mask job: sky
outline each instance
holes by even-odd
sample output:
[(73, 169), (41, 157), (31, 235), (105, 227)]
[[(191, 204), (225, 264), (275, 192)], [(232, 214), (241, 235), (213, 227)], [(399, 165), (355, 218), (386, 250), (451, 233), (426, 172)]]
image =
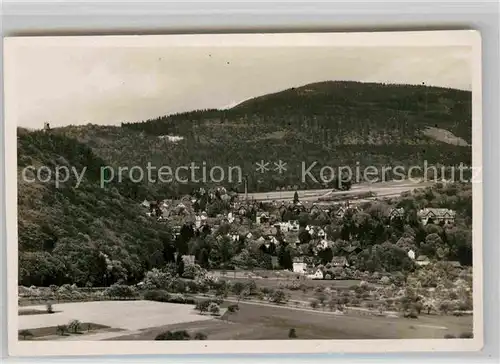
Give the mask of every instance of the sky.
[(90, 46), (67, 42), (63, 44), (39, 45), (34, 43), (16, 48), (11, 57), (12, 66), (6, 74), (13, 86), (7, 89), (15, 111), (18, 127), (41, 128), (46, 121), (53, 126), (75, 125), (88, 123), (118, 125), (122, 122), (135, 122), (173, 113), (206, 108), (226, 108), (253, 97), (315, 82), (330, 80), (347, 80), (367, 82), (422, 84), (471, 90), (471, 68), (472, 48), (464, 45), (442, 46), (377, 46), (321, 45), (304, 47), (287, 44), (283, 46), (186, 46), (178, 45), (141, 47), (139, 42), (132, 46)]

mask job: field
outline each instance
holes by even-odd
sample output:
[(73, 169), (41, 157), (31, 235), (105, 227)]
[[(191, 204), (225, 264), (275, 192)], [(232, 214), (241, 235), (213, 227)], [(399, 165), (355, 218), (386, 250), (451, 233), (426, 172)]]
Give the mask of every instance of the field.
[[(83, 302), (54, 305), (54, 310), (59, 311), (53, 314), (27, 315), (18, 315), (18, 330), (27, 329), (31, 331), (37, 329), (48, 328), (60, 325), (66, 325), (73, 320), (78, 320), (82, 322), (89, 322), (115, 329), (132, 331), (163, 325), (196, 321), (211, 320), (212, 317), (198, 315), (194, 310), (192, 305), (165, 303), (146, 301), (98, 301), (94, 302)], [(100, 338), (103, 334), (94, 334), (84, 335), (75, 339), (88, 340), (94, 340)], [(31, 310), (41, 310), (44, 308), (35, 306)], [(112, 336), (118, 333), (108, 333), (103, 336)]]
[[(195, 311), (193, 305), (165, 303), (146, 301), (110, 301), (84, 302), (55, 305), (56, 313), (48, 315), (19, 315), (19, 330), (28, 329), (34, 334), (36, 339), (67, 340), (153, 340), (159, 333), (169, 330), (186, 330), (193, 334), (201, 332), (207, 335), (209, 340), (268, 340), (287, 339), (289, 330), (294, 327), (299, 339), (389, 339), (412, 338), (442, 338), (446, 335), (453, 335), (457, 337), (463, 333), (472, 332), (472, 316), (460, 316), (422, 315), (417, 319), (410, 319), (388, 316), (377, 316), (361, 311), (349, 310), (345, 313), (330, 312), (328, 308), (313, 310), (306, 306), (294, 307), (255, 301), (239, 302), (239, 312), (227, 313), (224, 307), (237, 302), (230, 297), (222, 306), (221, 317), (202, 315)], [(92, 329), (89, 333), (82, 329), (81, 335), (73, 335), (57, 336), (56, 331), (57, 325), (64, 325), (75, 319), (85, 323), (92, 322)], [(33, 307), (29, 310), (41, 310), (41, 307)]]
[[(297, 191), (300, 201), (316, 201), (321, 197), (322, 198), (337, 196), (344, 196), (347, 198), (371, 192), (375, 193), (380, 198), (386, 198), (398, 196), (405, 191), (410, 191), (417, 188), (423, 188), (432, 185), (432, 182), (424, 182), (404, 180), (402, 181), (390, 181), (369, 183), (365, 182), (353, 185), (349, 191), (332, 191), (332, 189), (306, 190), (301, 190)], [(292, 200), (296, 191), (271, 191), (269, 192), (249, 193), (247, 198), (259, 201), (286, 200)]]
[(155, 336), (162, 332), (169, 330), (186, 330), (192, 333), (203, 332), (208, 336), (208, 340), (269, 340), (288, 339), (288, 333), (291, 328), (295, 328), (299, 339), (390, 339), (413, 338), (442, 338), (447, 334), (459, 336), (462, 332), (472, 332), (472, 318), (468, 316), (459, 317), (445, 316), (422, 316), (418, 319), (410, 319), (367, 316), (362, 316), (355, 314), (344, 314), (279, 307), (263, 304), (239, 303), (240, 310), (232, 314), (226, 313), (222, 320), (200, 321), (170, 325), (148, 329), (129, 335), (117, 336), (109, 340), (154, 340)]

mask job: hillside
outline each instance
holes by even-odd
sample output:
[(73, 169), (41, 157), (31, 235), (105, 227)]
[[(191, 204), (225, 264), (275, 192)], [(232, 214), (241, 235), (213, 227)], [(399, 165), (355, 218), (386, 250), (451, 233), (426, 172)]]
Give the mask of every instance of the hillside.
[[(100, 167), (107, 164), (85, 145), (67, 137), (38, 131), (34, 132), (18, 129), (18, 221), (19, 243), (19, 284), (33, 285), (44, 285), (70, 283), (84, 285), (88, 282), (98, 287), (122, 279), (133, 281), (142, 278), (145, 271), (172, 259), (171, 231), (165, 226), (145, 217), (136, 200), (138, 186), (128, 182), (111, 184), (103, 189), (99, 187)], [(56, 165), (74, 166), (77, 170), (87, 167), (84, 179), (77, 189), (74, 177), (56, 189), (54, 173)], [(47, 183), (23, 181), (21, 170), (28, 165), (50, 166), (53, 178)], [(30, 181), (35, 176), (29, 171), (26, 176)]]
[[(143, 122), (125, 123), (120, 127), (99, 126), (93, 125), (63, 128), (57, 130), (87, 144), (102, 158), (116, 165), (145, 166), (148, 161), (157, 166), (168, 165), (172, 167), (205, 161), (208, 166), (240, 166), (245, 174), (249, 175), (249, 191), (263, 191), (296, 185), (302, 188), (325, 187), (310, 180), (301, 183), (301, 163), (318, 162), (318, 169), (326, 165), (334, 167), (345, 165), (354, 166), (383, 165), (422, 165), (425, 159), (430, 164), (454, 165), (471, 162), (471, 92), (433, 87), (333, 81), (312, 84), (250, 99), (228, 110), (201, 110), (161, 117)], [(262, 160), (274, 162), (280, 160), (287, 162), (287, 173), (255, 174), (255, 162)], [(185, 186), (161, 186), (163, 194), (173, 190), (190, 190)], [(437, 136), (428, 130), (438, 130), (441, 134), (453, 136), (460, 143), (449, 143), (453, 139)], [(233, 181), (225, 185), (242, 190), (242, 185)], [(166, 136), (181, 136), (183, 140), (169, 141)]]

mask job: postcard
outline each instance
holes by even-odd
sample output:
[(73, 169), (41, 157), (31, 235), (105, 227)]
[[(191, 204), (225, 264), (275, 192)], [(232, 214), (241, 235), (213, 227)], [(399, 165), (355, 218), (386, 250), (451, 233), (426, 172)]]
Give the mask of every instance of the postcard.
[(8, 306), (9, 352), (13, 356), (135, 354), (345, 353), (478, 350), (483, 346), (482, 275), (481, 37), (475, 30), (402, 32), (215, 34), (118, 36), (9, 37), (5, 39), (5, 119), (8, 261)]

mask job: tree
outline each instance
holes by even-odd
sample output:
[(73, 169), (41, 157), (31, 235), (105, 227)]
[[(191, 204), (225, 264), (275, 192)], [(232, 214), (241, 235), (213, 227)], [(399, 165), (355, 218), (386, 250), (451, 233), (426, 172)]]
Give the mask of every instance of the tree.
[(275, 303), (280, 304), (285, 302), (287, 298), (285, 292), (282, 290), (276, 290), (272, 293), (271, 297), (271, 301)]
[(307, 230), (303, 229), (299, 232), (299, 233), (298, 237), (301, 244), (305, 245), (309, 244), (312, 238), (310, 234)]
[(332, 299), (330, 299), (327, 304), (328, 304), (330, 311), (333, 311), (337, 305), (337, 304), (336, 300)]
[(73, 332), (74, 333), (78, 333), (80, 329), (81, 325), (81, 322), (78, 320), (73, 320), (69, 323), (68, 328), (68, 330)]
[(291, 328), (289, 331), (288, 336), (290, 339), (297, 338), (297, 336), (295, 328)]
[(326, 298), (327, 298), (325, 294), (322, 292), (320, 292), (316, 294), (317, 299), (322, 306), (326, 305), (325, 304)]
[(319, 305), (319, 301), (315, 299), (311, 301), (310, 304), (311, 308), (316, 309)]
[(229, 316), (239, 311), (239, 306), (236, 304), (232, 304), (234, 305), (229, 305), (227, 309), (225, 317), (226, 317), (226, 321), (228, 321)]
[(234, 283), (231, 288), (232, 292), (237, 296), (240, 296), (241, 294), (245, 289), (245, 285), (241, 282), (238, 281)]
[(199, 311), (200, 313), (201, 314), (208, 311), (210, 306), (210, 301), (206, 300), (202, 300), (204, 301), (198, 301), (195, 306), (195, 309)]
[(295, 191), (293, 199), (293, 203), (296, 204), (299, 202), (299, 198), (298, 193), (299, 192)]
[(21, 330), (19, 331), (19, 335), (22, 336), (22, 337), (25, 341), (27, 337), (32, 337), (34, 336), (32, 332), (28, 330), (24, 329), (26, 330)]
[(214, 315), (219, 315), (220, 311), (220, 309), (219, 305), (214, 302), (211, 302), (209, 305), (208, 309), (211, 314)]
[(56, 329), (56, 331), (59, 335), (64, 336), (68, 331), (68, 326), (66, 325), (58, 325)]
[(47, 304), (46, 302), (46, 309), (47, 313), (51, 314), (54, 313), (53, 307), (52, 303), (48, 302)]
[(177, 274), (181, 277), (182, 277), (184, 273), (185, 265), (184, 260), (179, 256), (177, 264)]
[(173, 331), (175, 332), (168, 331), (161, 333), (155, 337), (155, 340), (189, 340), (191, 337), (189, 333), (185, 330), (181, 330), (179, 331)]

